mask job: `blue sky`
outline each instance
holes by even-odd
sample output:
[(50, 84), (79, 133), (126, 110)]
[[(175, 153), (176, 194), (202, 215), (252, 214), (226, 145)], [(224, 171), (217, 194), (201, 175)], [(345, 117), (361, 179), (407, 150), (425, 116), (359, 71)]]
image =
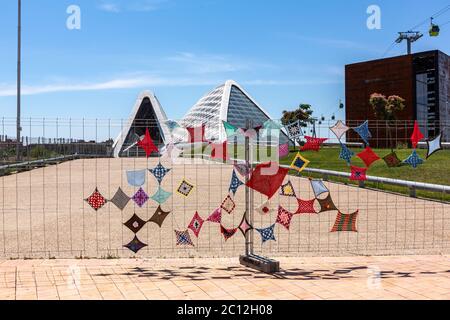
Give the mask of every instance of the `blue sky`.
[[(382, 57), (395, 38), (397, 31), (404, 31), (419, 23), (450, 3), (442, 0), (425, 1), (407, 0), (360, 1), (236, 0), (23, 0), (23, 117), (40, 117), (120, 119), (128, 116), (139, 92), (146, 88), (155, 92), (170, 118), (179, 119), (206, 92), (228, 79), (236, 80), (275, 118), (280, 116), (282, 110), (295, 107), (301, 102), (312, 104), (317, 115), (344, 117), (337, 111), (339, 99), (344, 99), (344, 64)], [(15, 117), (16, 37), (16, 1), (2, 1), (0, 13), (0, 116)], [(450, 24), (446, 24), (439, 38), (425, 37), (414, 45), (414, 51), (439, 49), (450, 54)], [(382, 15), (382, 30), (370, 30), (366, 27), (367, 7), (372, 4), (380, 5)], [(81, 7), (81, 31), (66, 29), (67, 7), (73, 3)], [(405, 53), (405, 44), (394, 46), (389, 56)], [(450, 20), (450, 11), (436, 20), (443, 23)], [(428, 23), (418, 29), (426, 32)]]

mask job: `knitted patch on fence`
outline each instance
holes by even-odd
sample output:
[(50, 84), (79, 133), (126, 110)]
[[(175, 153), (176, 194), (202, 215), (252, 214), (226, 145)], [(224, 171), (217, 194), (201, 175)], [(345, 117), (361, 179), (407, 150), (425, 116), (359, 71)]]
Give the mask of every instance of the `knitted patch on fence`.
[(148, 200), (149, 198), (148, 196), (142, 188), (140, 188), (134, 195), (132, 198), (133, 200), (139, 207), (143, 207)]
[(442, 144), (442, 137), (443, 137), (442, 133), (435, 138), (436, 139), (431, 140), (427, 140), (427, 155), (426, 159), (427, 159), (432, 155), (437, 152), (443, 149)]
[(357, 154), (357, 158), (358, 157), (365, 163), (367, 168), (371, 166), (371, 164), (381, 159), (380, 158), (369, 146), (367, 146), (364, 151), (361, 152)]
[(206, 126), (204, 123), (202, 126), (196, 127), (187, 127), (186, 130), (188, 131), (189, 135), (188, 143), (207, 142), (206, 138), (205, 137)]
[(290, 167), (291, 169), (295, 170), (300, 173), (301, 172), (307, 167), (310, 162), (310, 161), (305, 158), (298, 152), (294, 159), (293, 160)]
[(261, 236), (263, 244), (268, 241), (273, 240), (271, 241), (276, 241), (274, 234), (275, 223), (271, 226), (266, 228), (260, 229), (256, 228), (255, 230), (259, 232)]
[(315, 198), (311, 200), (304, 200), (297, 198), (298, 204), (298, 208), (295, 214), (317, 214), (316, 210), (315, 212), (314, 204), (316, 200)]
[(336, 136), (339, 140), (342, 138), (342, 137), (350, 128), (344, 124), (340, 119), (333, 127), (330, 127), (330, 129)]
[(214, 223), (221, 223), (222, 215), (222, 210), (219, 206), (219, 208), (215, 209), (209, 216), (206, 221)]
[(414, 149), (412, 153), (404, 162), (410, 165), (414, 168), (416, 168), (420, 165), (423, 164), (424, 160), (419, 157), (416, 150)]
[(225, 121), (223, 121), (223, 125), (227, 136), (228, 138), (233, 136), (236, 135), (238, 128)]
[(359, 211), (359, 210), (352, 214), (344, 214), (340, 212), (338, 212), (335, 223), (331, 231), (332, 232), (340, 232), (344, 231), (357, 232), (357, 229), (356, 224)]
[(369, 123), (367, 119), (364, 123), (359, 126), (355, 128), (353, 128), (354, 131), (358, 133), (358, 134), (365, 143), (367, 146), (369, 143), (369, 139), (373, 138), (372, 137), (372, 135), (369, 129)]
[(240, 223), (238, 228), (244, 236), (245, 236), (247, 232), (253, 229), (253, 226), (251, 226), (247, 219), (247, 215), (245, 214), (244, 214), (242, 219)]
[(402, 162), (398, 157), (395, 151), (392, 151), (392, 152), (384, 157), (383, 158), (384, 161), (388, 167), (398, 167), (401, 163)]
[(339, 156), (339, 158), (347, 162), (348, 165), (350, 165), (352, 157), (355, 155), (354, 152), (349, 149), (345, 144), (341, 144), (341, 150)]
[(160, 185), (165, 176), (169, 173), (171, 169), (166, 169), (160, 162), (155, 168), (151, 169), (149, 169), (150, 173), (152, 173), (154, 177), (155, 177)]
[(94, 192), (86, 199), (84, 200), (96, 211), (97, 211), (104, 206), (107, 202), (106, 198), (104, 198), (98, 190), (97, 187)]
[(267, 200), (255, 209), (258, 212), (262, 215), (268, 215), (276, 211), (272, 204), (269, 200)]
[(279, 145), (279, 157), (280, 159), (285, 157), (289, 155), (289, 144), (287, 143), (285, 144), (283, 144)]
[(276, 219), (276, 223), (278, 223), (285, 227), (288, 231), (289, 230), (291, 221), (293, 216), (293, 214), (288, 211), (280, 206), (279, 206), (278, 210), (278, 214)]
[(198, 213), (199, 212), (196, 212), (191, 221), (188, 227), (188, 229), (191, 229), (196, 237), (198, 237), (199, 234), (203, 225), (204, 221)]
[(286, 184), (282, 185), (280, 191), (280, 195), (290, 197), (296, 197), (296, 195), (292, 182), (289, 180)]
[(329, 192), (329, 190), (324, 184), (322, 180), (312, 179), (310, 179), (311, 186), (313, 190), (315, 197), (317, 198), (324, 193)]
[(323, 143), (327, 140), (329, 139), (325, 138), (316, 138), (308, 136), (305, 136), (306, 142), (304, 146), (299, 150), (302, 151), (319, 151)]
[(172, 193), (164, 190), (160, 187), (158, 187), (158, 189), (156, 193), (151, 197), (151, 199), (161, 205), (162, 204), (164, 204), (172, 195)]
[(414, 129), (410, 139), (412, 144), (413, 149), (417, 148), (418, 143), (424, 138), (424, 136), (420, 130), (417, 119), (414, 124)]
[(113, 197), (110, 201), (111, 202), (119, 209), (123, 211), (128, 203), (131, 199), (129, 196), (125, 194), (123, 190), (119, 187), (117, 191)]
[(136, 235), (132, 241), (125, 245), (124, 246), (136, 254), (138, 252), (143, 248), (147, 246), (148, 245), (144, 243), (139, 240)]
[(235, 171), (233, 170), (232, 176), (229, 189), (229, 192), (232, 192), (234, 196), (235, 195), (237, 191), (240, 186), (244, 185), (244, 184), (238, 177)]
[(220, 208), (224, 210), (229, 214), (231, 214), (234, 210), (236, 206), (236, 205), (232, 198), (231, 198), (229, 194), (223, 201), (220, 207)]
[(221, 234), (224, 236), (225, 240), (226, 241), (232, 237), (233, 236), (234, 236), (238, 229), (237, 228), (233, 229), (227, 229), (221, 225)]
[(331, 195), (329, 195), (324, 199), (317, 199), (317, 200), (319, 203), (321, 208), (320, 213), (326, 212), (329, 211), (333, 211), (338, 210), (333, 201)]
[(135, 213), (128, 221), (123, 224), (134, 233), (136, 234), (137, 233), (145, 226), (146, 222), (140, 218)]
[(144, 185), (146, 180), (146, 170), (144, 169), (145, 170), (132, 171), (128, 171), (126, 172), (128, 184), (131, 186), (136, 187), (140, 187)]
[(221, 160), (224, 161), (228, 160), (228, 143), (226, 140), (225, 142), (217, 144), (216, 143), (212, 143), (211, 146), (211, 159)]
[(141, 140), (136, 144), (145, 151), (147, 158), (154, 152), (158, 152), (158, 149), (153, 142), (153, 141), (150, 136), (149, 130), (150, 129), (146, 128), (144, 139)]
[(156, 210), (152, 217), (150, 218), (149, 222), (152, 222), (156, 224), (157, 224), (161, 229), (162, 225), (167, 217), (171, 212), (170, 211), (166, 212), (162, 210), (161, 206), (159, 206)]
[(273, 197), (282, 184), (284, 179), (288, 173), (289, 169), (284, 168), (280, 167), (277, 163), (273, 162), (267, 162), (269, 163), (258, 164), (253, 171), (250, 179), (246, 185), (251, 188), (267, 196), (269, 199)]
[(235, 163), (234, 166), (235, 170), (242, 176), (244, 177), (250, 174), (251, 170), (249, 166), (247, 164), (243, 163)]
[(298, 120), (285, 126), (287, 132), (290, 139), (294, 140), (302, 136), (303, 134), (301, 124)]
[(194, 188), (194, 185), (190, 183), (185, 180), (183, 180), (180, 184), (177, 190), (178, 193), (185, 197), (188, 197), (190, 193), (191, 193)]
[(354, 166), (351, 166), (351, 173), (350, 180), (357, 181), (363, 181), (367, 180), (366, 171), (367, 173), (367, 168), (362, 168)]
[(174, 230), (176, 237), (176, 242), (177, 246), (183, 245), (190, 246), (194, 246), (189, 233), (188, 230), (182, 231)]

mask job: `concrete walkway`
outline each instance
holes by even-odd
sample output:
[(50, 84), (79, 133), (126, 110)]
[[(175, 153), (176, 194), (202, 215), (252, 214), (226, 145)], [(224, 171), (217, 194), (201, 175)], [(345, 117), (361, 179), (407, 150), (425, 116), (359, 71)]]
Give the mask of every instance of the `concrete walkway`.
[(275, 275), (263, 274), (240, 266), (236, 259), (197, 259), (133, 260), (120, 259), (110, 260), (6, 260), (0, 261), (0, 299), (37, 299), (41, 300), (56, 299), (198, 299), (372, 299), (450, 299), (450, 256), (391, 256), (387, 257), (289, 258), (280, 258), (282, 272)]

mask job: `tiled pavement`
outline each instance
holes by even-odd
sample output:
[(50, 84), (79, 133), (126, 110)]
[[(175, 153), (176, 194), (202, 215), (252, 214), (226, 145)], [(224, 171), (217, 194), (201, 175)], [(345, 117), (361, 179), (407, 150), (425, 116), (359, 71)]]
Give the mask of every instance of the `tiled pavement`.
[(450, 256), (391, 256), (385, 257), (280, 258), (282, 273), (271, 275), (263, 274), (240, 266), (236, 259), (128, 260), (11, 260), (0, 261), (0, 299), (149, 299), (153, 300), (158, 299), (450, 299)]

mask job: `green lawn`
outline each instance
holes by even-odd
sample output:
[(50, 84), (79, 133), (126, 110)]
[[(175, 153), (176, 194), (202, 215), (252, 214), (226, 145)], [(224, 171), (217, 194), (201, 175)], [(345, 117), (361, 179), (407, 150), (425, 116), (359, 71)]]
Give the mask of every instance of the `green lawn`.
[[(383, 160), (379, 160), (371, 165), (368, 171), (368, 175), (413, 181), (431, 183), (443, 185), (450, 185), (450, 150), (443, 150), (434, 154), (426, 161), (426, 149), (418, 149), (418, 153), (421, 158), (425, 160), (424, 164), (415, 169), (408, 165), (404, 164), (399, 167), (393, 168), (389, 168)], [(311, 162), (308, 167), (329, 170), (344, 172), (350, 172), (350, 168), (345, 161), (339, 159), (340, 148), (332, 147), (325, 147), (318, 152), (308, 151), (300, 153)], [(366, 183), (367, 187), (408, 194), (407, 188), (375, 183)], [(439, 200), (450, 201), (450, 195), (418, 190), (416, 196)], [(402, 160), (406, 159), (411, 153), (413, 149), (401, 149), (396, 151), (398, 157)], [(289, 156), (281, 160), (282, 164), (290, 165), (297, 152), (296, 150), (292, 149)], [(350, 184), (358, 184), (347, 179), (334, 177), (329, 177), (330, 180)], [(390, 149), (373, 149), (381, 158), (390, 153)], [(356, 166), (365, 167), (365, 164), (356, 156), (352, 158), (352, 164)], [(303, 173), (303, 175), (314, 177), (321, 177), (316, 174)], [(350, 148), (356, 154), (364, 149)]]

